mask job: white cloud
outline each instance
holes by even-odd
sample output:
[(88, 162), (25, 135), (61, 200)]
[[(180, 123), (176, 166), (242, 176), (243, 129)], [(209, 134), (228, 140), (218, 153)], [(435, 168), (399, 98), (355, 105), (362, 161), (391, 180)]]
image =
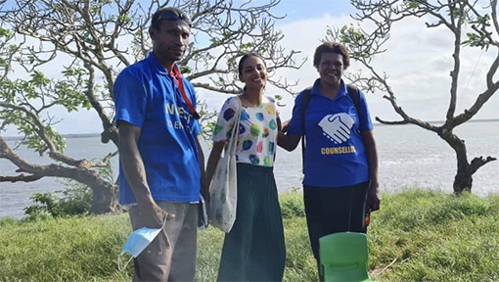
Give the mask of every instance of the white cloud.
[[(444, 120), (449, 101), (450, 81), (450, 72), (453, 66), (451, 52), (453, 48), (453, 39), (444, 27), (428, 29), (425, 24), (425, 19), (407, 19), (393, 25), (392, 33), (387, 45), (388, 51), (373, 60), (373, 64), (380, 73), (386, 72), (389, 76), (389, 82), (396, 94), (398, 103), (412, 116), (426, 120)], [(291, 81), (299, 80), (299, 84), (292, 90), (297, 92), (312, 84), (319, 75), (312, 64), (314, 50), (325, 36), (328, 26), (339, 27), (354, 22), (348, 15), (337, 16), (327, 13), (318, 16), (292, 21), (287, 19), (284, 24), (277, 23), (277, 28), (282, 30), (285, 36), (280, 44), (288, 50), (298, 50), (303, 51), (296, 60), (308, 59), (300, 70), (284, 69), (277, 72), (276, 77), (280, 76)], [(476, 99), (477, 95), (485, 89), (485, 75), (495, 54), (478, 49), (465, 47), (462, 51), (461, 62), (462, 67), (460, 80), (457, 113), (469, 108)], [(56, 127), (65, 133), (101, 132), (101, 122), (93, 112), (82, 111), (76, 115), (58, 111), (57, 117), (65, 119)], [(372, 116), (379, 116), (385, 119), (399, 120), (387, 100), (382, 98), (384, 93), (367, 94)], [(223, 101), (229, 96), (198, 89), (199, 98), (206, 101), (210, 109), (220, 109)], [(267, 95), (281, 94), (285, 97), (283, 101), (287, 106), (280, 109), (283, 119), (290, 118), (293, 105), (293, 97), (281, 90), (268, 85)], [(496, 108), (499, 103), (499, 95), (496, 94), (482, 109), (476, 118), (499, 118)], [(361, 67), (358, 63), (353, 62), (349, 69), (354, 72)], [(287, 14), (295, 16), (300, 13), (288, 8)]]
[[(427, 29), (425, 23), (425, 19), (407, 19), (402, 22), (394, 24), (390, 38), (386, 46), (389, 50), (375, 59), (372, 63), (380, 73), (386, 72), (389, 76), (389, 82), (397, 96), (399, 105), (411, 115), (424, 120), (444, 120), (449, 102), (450, 81), (450, 72), (453, 66), (453, 59), (451, 55), (453, 47), (453, 38), (444, 27)], [(288, 50), (298, 50), (302, 51), (297, 60), (309, 58), (300, 70), (284, 69), (278, 71), (275, 77), (284, 77), (291, 81), (299, 80), (298, 84), (293, 90), (297, 92), (312, 84), (318, 76), (316, 69), (312, 66), (313, 54), (321, 39), (325, 38), (327, 26), (338, 27), (354, 22), (348, 15), (335, 16), (325, 13), (321, 16), (289, 22), (276, 27), (282, 30), (285, 36), (280, 44)], [(483, 91), (485, 84), (485, 74), (494, 54), (483, 52), (479, 49), (466, 47), (462, 49), (460, 88), (456, 114), (461, 113), (465, 108), (469, 108), (476, 99), (477, 93)], [(384, 93), (369, 93), (367, 97), (372, 117), (378, 116), (387, 120), (401, 120), (387, 100), (382, 98)], [(279, 110), (284, 120), (290, 118), (294, 100), (292, 96), (277, 88), (268, 85), (266, 95), (280, 94), (284, 97), (283, 102), (287, 105)], [(210, 109), (219, 109), (227, 96), (200, 90), (199, 95), (202, 100), (206, 100)], [(497, 112), (492, 105), (497, 105), (499, 101), (499, 95), (495, 96), (483, 108), (476, 118), (499, 118)], [(360, 64), (353, 62), (349, 71), (355, 71), (360, 68)]]

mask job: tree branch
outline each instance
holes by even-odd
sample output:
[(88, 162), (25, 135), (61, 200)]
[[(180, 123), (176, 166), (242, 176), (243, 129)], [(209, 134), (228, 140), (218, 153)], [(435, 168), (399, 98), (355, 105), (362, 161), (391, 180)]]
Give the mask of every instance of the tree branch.
[(489, 156), (486, 159), (482, 156), (478, 157), (475, 157), (471, 162), (469, 168), (469, 172), (471, 175), (475, 173), (479, 168), (490, 162), (498, 160), (497, 159), (497, 158)]
[(197, 88), (201, 88), (212, 91), (218, 92), (224, 94), (239, 94), (243, 91), (242, 90), (241, 88), (237, 89), (228, 89), (218, 88), (211, 85), (212, 84), (197, 82), (192, 82), (192, 85)]
[[(0, 139), (0, 158), (6, 159), (18, 167), (18, 172), (24, 172), (32, 174), (21, 177), (21, 175), (13, 177), (14, 176), (4, 176), (0, 181), (8, 181), (12, 182), (16, 179), (19, 181), (26, 181), (26, 179), (32, 179), (45, 177), (47, 176), (69, 178), (77, 180), (90, 186), (90, 187), (105, 186), (113, 186), (113, 184), (107, 183), (102, 179), (100, 177), (96, 171), (90, 169), (90, 162), (85, 160), (81, 161), (77, 167), (66, 167), (58, 164), (40, 165), (31, 164), (23, 159), (13, 152), (1, 136)], [(106, 166), (104, 164), (100, 164), (102, 166)]]
[(21, 175), (13, 176), (8, 176), (0, 175), (0, 182), (13, 182), (11, 183), (18, 182), (32, 182), (40, 179), (44, 177), (44, 175), (34, 175), (36, 174), (29, 175), (19, 174)]
[(459, 14), (459, 18), (457, 24), (455, 23), (454, 16), (456, 7), (454, 5), (450, 5), (450, 11), (449, 11), (452, 21), (452, 26), (448, 25), (446, 26), (450, 29), (454, 36), (454, 50), (452, 56), (454, 61), (454, 65), (453, 69), (450, 74), (452, 79), (451, 78), (450, 99), (449, 104), (446, 116), (446, 121), (444, 125), (445, 127), (449, 128), (453, 127), (454, 120), (454, 116), (456, 108), (458, 86), (460, 71), (461, 61), (460, 63), (461, 40), (461, 29), (463, 22), (464, 14), (464, 10), (462, 6), (458, 9)]

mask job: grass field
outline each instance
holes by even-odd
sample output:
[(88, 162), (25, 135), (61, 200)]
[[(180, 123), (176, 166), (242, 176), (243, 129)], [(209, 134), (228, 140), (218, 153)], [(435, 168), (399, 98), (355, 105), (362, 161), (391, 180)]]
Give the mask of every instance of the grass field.
[[(499, 281), (499, 196), (483, 198), (468, 194), (456, 196), (437, 191), (413, 189), (397, 193), (383, 195), (382, 209), (372, 215), (372, 222), (368, 234), (370, 253), (370, 275), (379, 281)], [(93, 216), (36, 220), (32, 221), (5, 219), (0, 220), (0, 281), (131, 281), (132, 267), (123, 272), (117, 271), (117, 256), (131, 229), (127, 214), (117, 215)], [(281, 205), (283, 209), (287, 254), (284, 281), (316, 281), (315, 261), (310, 251), (300, 192), (281, 195)], [(199, 244), (197, 281), (215, 281), (224, 233), (212, 228), (199, 232)]]

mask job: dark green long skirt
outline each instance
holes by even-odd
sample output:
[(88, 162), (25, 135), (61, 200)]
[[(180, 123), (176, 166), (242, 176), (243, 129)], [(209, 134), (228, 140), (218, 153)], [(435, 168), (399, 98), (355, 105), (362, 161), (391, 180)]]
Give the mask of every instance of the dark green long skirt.
[(238, 197), (236, 219), (232, 230), (225, 236), (218, 276), (218, 281), (282, 281), (285, 264), (286, 253), (284, 239), (282, 217), (278, 199), (278, 195), (272, 167), (265, 167), (246, 164), (237, 164)]

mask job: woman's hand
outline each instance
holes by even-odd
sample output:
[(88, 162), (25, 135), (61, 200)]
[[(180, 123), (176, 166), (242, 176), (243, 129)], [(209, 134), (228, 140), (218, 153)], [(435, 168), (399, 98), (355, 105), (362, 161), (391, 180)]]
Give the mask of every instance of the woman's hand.
[(289, 127), (289, 126), (291, 119), (289, 119), (283, 122), (282, 123), (281, 128), (278, 130), (281, 132), (286, 133)]
[(379, 189), (379, 185), (377, 181), (378, 180), (372, 180), (368, 191), (367, 200), (367, 206), (371, 211), (375, 211), (380, 209), (381, 195)]

